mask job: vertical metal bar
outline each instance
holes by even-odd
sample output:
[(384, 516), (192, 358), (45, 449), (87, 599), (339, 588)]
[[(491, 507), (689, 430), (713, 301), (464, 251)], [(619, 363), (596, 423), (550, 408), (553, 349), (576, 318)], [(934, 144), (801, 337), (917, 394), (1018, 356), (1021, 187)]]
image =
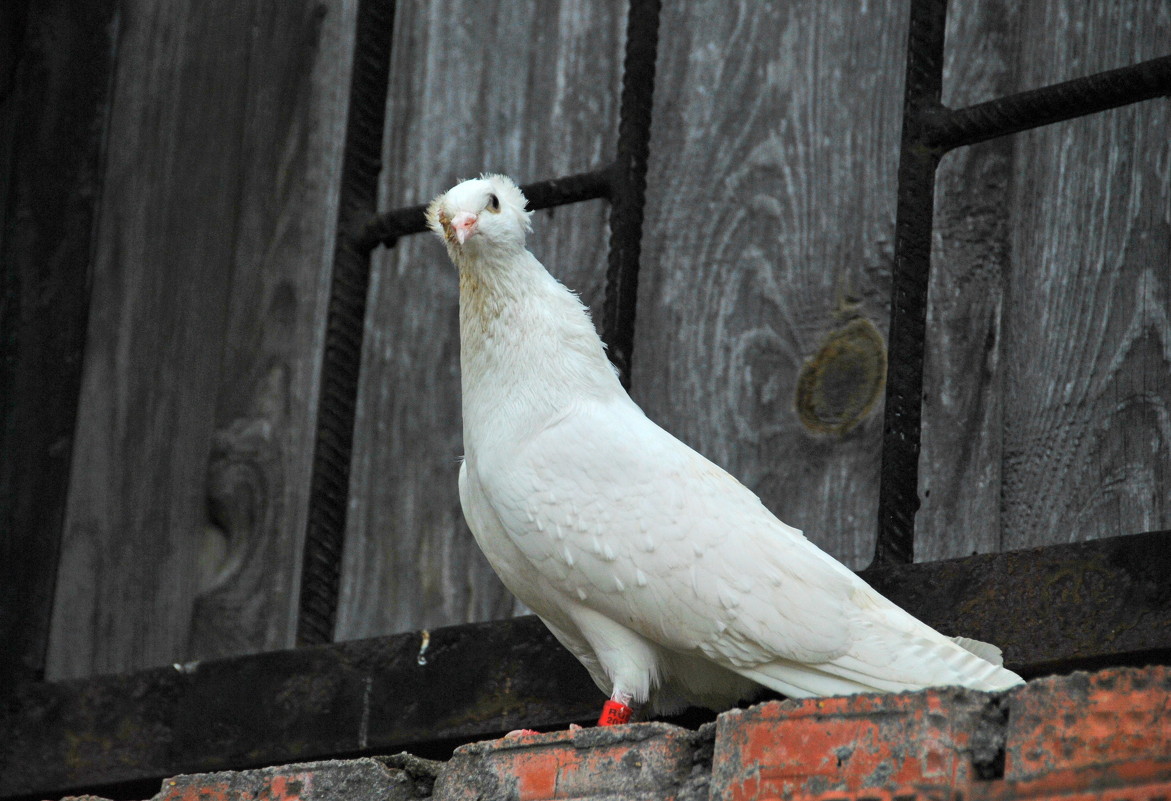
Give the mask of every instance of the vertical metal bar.
[(610, 244), (606, 292), (603, 308), (603, 338), (607, 345), (610, 358), (617, 368), (623, 385), (629, 389), (630, 383), (639, 264), (644, 207), (660, 10), (660, 0), (631, 0), (628, 15), (616, 161), (612, 166), (610, 224)]
[(913, 561), (914, 517), (919, 507), (918, 478), (924, 345), (934, 198), (934, 179), (941, 152), (927, 141), (930, 116), (940, 110), (943, 54), (947, 0), (912, 0), (909, 26), (903, 126), (900, 149), (894, 261), (888, 349), (889, 357), (880, 484), (878, 531), (873, 565)]
[(375, 216), (395, 7), (394, 0), (360, 0), (339, 202), (338, 229), (325, 336), (307, 526), (303, 556), (297, 638), (298, 646), (328, 642), (333, 639), (346, 518), (354, 423), (372, 245), (361, 240), (365, 224)]

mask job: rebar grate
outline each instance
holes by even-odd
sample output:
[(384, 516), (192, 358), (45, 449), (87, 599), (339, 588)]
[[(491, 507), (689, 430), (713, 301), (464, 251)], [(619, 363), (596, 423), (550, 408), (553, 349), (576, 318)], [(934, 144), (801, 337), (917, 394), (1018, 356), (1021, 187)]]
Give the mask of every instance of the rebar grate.
[(1171, 55), (1131, 66), (1004, 97), (955, 111), (942, 105), (941, 95), (947, 0), (912, 0), (908, 38), (903, 128), (901, 136), (887, 380), (876, 548), (872, 565), (913, 562), (914, 517), (919, 507), (918, 478), (928, 282), (930, 273), (935, 173), (942, 156), (952, 149), (1142, 101), (1171, 93)]

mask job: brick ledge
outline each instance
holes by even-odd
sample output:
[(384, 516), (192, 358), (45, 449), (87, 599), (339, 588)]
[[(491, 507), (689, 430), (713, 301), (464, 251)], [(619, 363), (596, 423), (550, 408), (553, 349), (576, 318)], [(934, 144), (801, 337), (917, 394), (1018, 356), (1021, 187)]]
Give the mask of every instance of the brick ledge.
[(744, 710), (731, 710), (697, 732), (657, 721), (605, 729), (585, 729), (474, 743), (458, 748), (448, 762), (431, 762), (406, 755), (306, 763), (248, 771), (185, 775), (167, 780), (153, 801), (385, 801), (501, 799), (645, 799), (767, 801), (1160, 801), (1171, 799), (1171, 669), (1158, 667), (1120, 668), (1041, 679), (1006, 694), (991, 694), (950, 688), (895, 695), (869, 695), (766, 703)]

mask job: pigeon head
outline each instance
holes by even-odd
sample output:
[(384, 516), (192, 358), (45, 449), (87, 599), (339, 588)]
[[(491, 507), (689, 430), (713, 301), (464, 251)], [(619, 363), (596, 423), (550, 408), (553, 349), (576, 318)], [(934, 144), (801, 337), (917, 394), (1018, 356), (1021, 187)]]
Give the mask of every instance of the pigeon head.
[(526, 232), (531, 230), (529, 219), (531, 212), (525, 210), (526, 198), (513, 181), (503, 175), (484, 174), (480, 178), (463, 181), (433, 200), (426, 210), (427, 227), (443, 238), (454, 260), (461, 255), (484, 254), (494, 252), (511, 252), (524, 249)]

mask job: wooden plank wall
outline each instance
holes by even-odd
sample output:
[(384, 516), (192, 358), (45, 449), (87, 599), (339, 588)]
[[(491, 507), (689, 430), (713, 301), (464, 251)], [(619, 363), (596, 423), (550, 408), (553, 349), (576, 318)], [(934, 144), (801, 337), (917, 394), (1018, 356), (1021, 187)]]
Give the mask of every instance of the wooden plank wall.
[[(1161, 99), (957, 151), (946, 158), (941, 171), (931, 317), (923, 465), (920, 558), (927, 559), (1171, 528), (1167, 486), (1171, 464), (1171, 170), (1171, 101)], [(949, 40), (954, 46), (943, 102), (958, 107), (1171, 53), (1171, 6), (1159, 0), (1117, 6), (1059, 2), (954, 4)]]
[[(1003, 424), (1009, 399), (1002, 364), (1002, 318), (1008, 283), (1013, 272), (1013, 255), (1007, 239), (1019, 216), (1009, 203), (1010, 188), (1018, 175), (1016, 156), (1020, 138), (1009, 137), (954, 151), (946, 156), (938, 173), (933, 264), (928, 321), (930, 337), (926, 353), (920, 491), (923, 504), (917, 518), (916, 558), (933, 559), (1000, 550)], [(1016, 78), (1015, 53), (1024, 34), (1014, 13), (1015, 3), (994, 1), (977, 4), (957, 4), (950, 10), (944, 103), (960, 108), (1027, 88)], [(1059, 80), (1076, 76), (1068, 71)]]
[(122, 3), (100, 219), (96, 230), (92, 308), (48, 662), (50, 678), (81, 676), (291, 645), (294, 619), (320, 344), (334, 228), (355, 6), (354, 2), (211, 3)]
[[(867, 565), (873, 546), (882, 404), (843, 435), (815, 433), (802, 424), (794, 407), (798, 375), (828, 339), (863, 318), (885, 335), (905, 30), (905, 4), (801, 3), (667, 4), (663, 12), (633, 392), (652, 417), (745, 480), (773, 509), (854, 568)], [(1166, 145), (1153, 145), (1153, 162), (1115, 158), (1098, 169), (1088, 151), (1080, 162), (1045, 162), (1052, 145), (1033, 136), (965, 149), (950, 155), (941, 169), (925, 428), (919, 558), (932, 559), (1165, 527), (1171, 522), (1156, 483), (1169, 461), (1164, 435), (1149, 452), (1127, 449), (1115, 469), (1133, 472), (1136, 482), (1097, 481), (1097, 462), (1049, 452), (1025, 466), (1016, 462), (1006, 424), (1045, 413), (1029, 406), (1006, 365), (1019, 361), (1017, 340), (1003, 332), (1005, 308), (1033, 263), (1052, 263), (1049, 254), (1017, 255), (1020, 237), (1079, 252), (1068, 268), (1090, 276), (1101, 271), (1098, 254), (1120, 246), (1113, 225), (1099, 221), (1093, 252), (1078, 249), (1075, 234), (1085, 223), (1051, 215), (1043, 229), (1033, 223), (1047, 198), (1018, 196), (1047, 170), (1099, 183), (1099, 215), (1113, 182), (1142, 181), (1151, 195), (1144, 226), (1147, 317), (1166, 307), (1166, 280), (1148, 278), (1168, 258), (1167, 205)], [(344, 636), (461, 620), (476, 592), (466, 566), (482, 564), (460, 522), (452, 478), (458, 446), (454, 283), (411, 286), (419, 269), (447, 270), (441, 246), (411, 241), (394, 268), (394, 290), (375, 299), (369, 354), (365, 379), (379, 385), (374, 440), (356, 473), (365, 478), (353, 501), (362, 518), (351, 522), (347, 573)], [(1143, 27), (1119, 8), (1080, 18), (1065, 1), (1044, 4), (1056, 21), (1026, 17), (1012, 4), (988, 0), (952, 8), (945, 100), (960, 106), (1161, 54), (1167, 17), (1154, 3), (1142, 9)], [(387, 175), (393, 204), (422, 202), (460, 176), (505, 168), (523, 181), (550, 175), (507, 149), (490, 150), (479, 164), (459, 150), (504, 135), (488, 120), (513, 119), (518, 100), (500, 98), (493, 83), (456, 87), (441, 81), (412, 90), (413, 119), (434, 115), (429, 127), (391, 135), (388, 164), (403, 164), (402, 143), (437, 142), (439, 164), (408, 163), (405, 176)], [(532, 41), (523, 21), (445, 51), (445, 75), (495, 74), (498, 41)], [(1068, 505), (1090, 497), (1113, 498), (1111, 515), (1061, 514), (1004, 531), (1000, 519), (1034, 494), (1054, 493)], [(1147, 377), (1142, 402), (1114, 387), (1123, 404), (1141, 402), (1163, 419), (1171, 391), (1171, 364), (1152, 346), (1127, 372)], [(601, 267), (574, 283), (575, 272), (601, 257), (588, 252), (567, 264), (544, 250), (548, 223), (537, 218), (534, 250), (554, 272), (595, 302)], [(1152, 138), (1165, 128), (1166, 104), (1158, 102), (1061, 127), (1104, 131), (1121, 115), (1139, 115)], [(1107, 439), (1151, 443), (1131, 426), (1103, 421)], [(1077, 494), (1044, 480), (1073, 470), (1082, 478)], [(1038, 331), (1027, 291), (1014, 325)], [(530, 102), (531, 71), (514, 79), (521, 104)], [(463, 96), (479, 91), (478, 116), (467, 121)], [(528, 117), (514, 131), (539, 138), (545, 130)], [(404, 101), (392, 101), (390, 119), (402, 119)], [(1165, 343), (1171, 331), (1155, 325), (1155, 340)], [(1116, 136), (1109, 147), (1127, 149), (1125, 136)]]
[[(51, 655), (55, 676), (73, 676), (290, 644), (312, 422), (341, 133), (353, 0), (272, 5), (256, 2), (208, 12), (180, 3), (164, 9), (130, 1), (124, 11), (94, 282), (94, 299)], [(882, 404), (853, 404), (853, 391), (876, 375), (839, 364), (843, 385), (826, 396), (856, 416), (844, 433), (816, 433), (800, 420), (794, 400), (802, 368), (836, 365), (822, 345), (871, 326), (885, 335), (907, 3), (746, 1), (664, 4), (634, 365), (634, 395), (652, 417), (740, 477), (787, 520), (855, 568), (867, 564), (873, 542)], [(1165, 489), (1171, 452), (1171, 330), (1167, 316), (1171, 228), (1171, 101), (1161, 100), (950, 154), (940, 171), (918, 555), (924, 559), (1171, 527)], [(348, 638), (511, 615), (516, 610), (479, 555), (460, 517), (455, 482), (460, 443), (456, 280), (438, 241), (415, 236), (376, 257), (369, 308), (338, 634)], [(382, 188), (384, 207), (419, 203), (480, 170), (505, 171), (524, 182), (600, 166), (613, 155), (623, 33), (623, 2), (402, 2), (398, 2)], [(1111, 7), (1064, 0), (1027, 4), (987, 0), (952, 5), (945, 101), (957, 106), (1166, 53), (1171, 13), (1161, 0)], [(537, 214), (531, 247), (555, 274), (600, 309), (606, 242), (604, 203)]]
[[(1006, 381), (1015, 408), (1005, 416), (1001, 524), (1003, 548), (1016, 548), (1042, 541), (1070, 541), (1121, 532), (1171, 527), (1171, 327), (1171, 136), (1171, 100), (1162, 100), (1025, 136), (1019, 146), (1019, 173), (1009, 197), (1023, 224), (1014, 227), (1008, 243), (1020, 270), (1008, 286), (1009, 303), (1004, 325)], [(1055, 80), (1058, 63), (1077, 73), (1097, 71), (1171, 52), (1171, 6), (1159, 0), (1147, 0), (1113, 9), (1076, 3), (1065, 10), (1030, 4), (1021, 27), (1049, 33), (1044, 40), (1023, 38), (1016, 63), (1024, 87)], [(1044, 160), (1030, 158), (1031, 152), (1052, 154)]]

